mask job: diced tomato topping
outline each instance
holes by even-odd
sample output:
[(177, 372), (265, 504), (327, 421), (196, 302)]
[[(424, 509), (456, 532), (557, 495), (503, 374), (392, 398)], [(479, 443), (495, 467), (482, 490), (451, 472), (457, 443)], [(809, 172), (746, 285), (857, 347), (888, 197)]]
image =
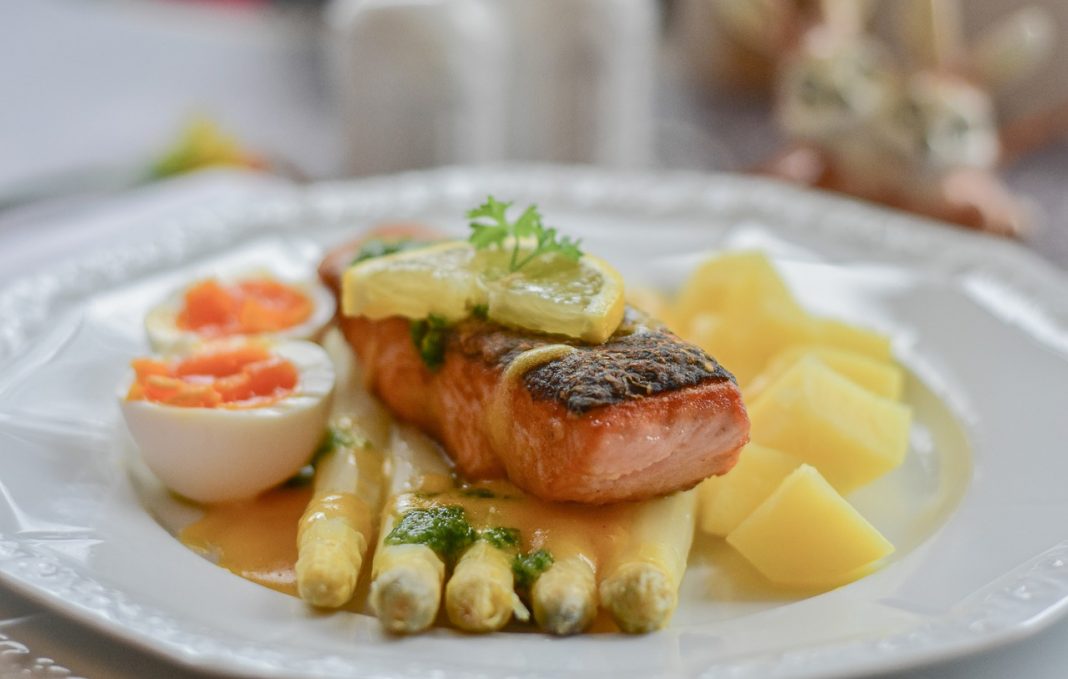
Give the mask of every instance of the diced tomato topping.
[(312, 300), (306, 295), (292, 286), (271, 279), (264, 278), (243, 281), (235, 285), (225, 286), (213, 279), (202, 281), (190, 287), (185, 293), (184, 304), (175, 321), (179, 328), (194, 331), (205, 337), (218, 337), (239, 334), (253, 334), (279, 331), (297, 325), (310, 317), (313, 310)]
[(127, 394), (128, 400), (145, 400), (174, 406), (211, 408), (218, 407), (240, 408), (262, 406), (283, 398), (294, 390), (299, 380), (297, 368), (287, 359), (272, 354), (264, 345), (246, 344), (240, 346), (206, 351), (173, 363), (143, 358), (135, 359), (132, 363), (136, 377)]

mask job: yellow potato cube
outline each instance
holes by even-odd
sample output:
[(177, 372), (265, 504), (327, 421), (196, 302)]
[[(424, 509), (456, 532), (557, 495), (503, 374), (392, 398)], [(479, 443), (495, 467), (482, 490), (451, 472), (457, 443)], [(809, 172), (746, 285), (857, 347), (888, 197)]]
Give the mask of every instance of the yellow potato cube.
[(835, 319), (818, 318), (813, 320), (811, 340), (813, 343), (836, 347), (865, 355), (877, 360), (887, 362), (892, 361), (892, 353), (890, 339), (885, 335), (876, 331), (851, 325)]
[(829, 588), (845, 584), (870, 572), (876, 564), (894, 551), (894, 546), (854, 508), (812, 466), (802, 465), (782, 481), (778, 488), (727, 536), (726, 540), (772, 582), (783, 585), (808, 588)]
[(849, 350), (882, 361), (891, 361), (890, 340), (882, 334), (834, 320), (811, 317), (799, 304), (766, 255), (749, 251), (726, 253), (706, 261), (696, 269), (680, 291), (676, 304), (665, 315), (671, 317), (676, 332), (708, 352), (734, 374), (740, 385), (746, 386), (764, 369), (773, 356), (791, 346), (817, 344)]
[(811, 318), (799, 305), (766, 256), (755, 252), (727, 253), (706, 262), (697, 269), (681, 291), (674, 313), (681, 336), (695, 343), (723, 364), (744, 385), (761, 371), (772, 356), (786, 346), (811, 341)]
[(792, 294), (764, 253), (752, 251), (723, 253), (702, 263), (691, 275), (680, 291), (676, 304), (677, 317), (686, 323), (700, 312), (725, 313), (755, 303), (765, 304), (802, 311)]
[(766, 369), (752, 381), (746, 390), (746, 398), (754, 398), (761, 391), (776, 380), (799, 360), (805, 356), (814, 356), (840, 374), (876, 394), (894, 400), (900, 399), (903, 387), (903, 374), (900, 368), (894, 364), (874, 359), (862, 354), (838, 348), (818, 345), (799, 345), (781, 351), (770, 361)]
[(776, 450), (755, 444), (749, 444), (742, 450), (738, 462), (727, 474), (707, 479), (699, 485), (699, 497), (700, 527), (706, 532), (713, 535), (724, 537), (746, 518), (800, 463), (798, 459)]
[(839, 492), (847, 493), (877, 478), (901, 464), (907, 452), (911, 414), (906, 406), (874, 394), (843, 377), (814, 357), (803, 357), (749, 403), (748, 410), (751, 422), (752, 441), (786, 452), (817, 468)]

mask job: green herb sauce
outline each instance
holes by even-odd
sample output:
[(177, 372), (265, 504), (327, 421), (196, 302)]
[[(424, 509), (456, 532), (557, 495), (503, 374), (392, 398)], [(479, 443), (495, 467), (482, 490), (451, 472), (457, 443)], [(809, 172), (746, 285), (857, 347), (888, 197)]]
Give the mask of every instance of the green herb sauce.
[(470, 486), (459, 491), (462, 496), (483, 499), (491, 499), (496, 497), (496, 495), (491, 489), (474, 486)]
[(386, 240), (374, 238), (365, 242), (351, 262), (350, 266), (367, 260), (400, 252), (421, 248), (431, 244), (427, 242), (409, 239)]
[(520, 542), (520, 532), (517, 528), (493, 527), (481, 531), (480, 538), (496, 548), (500, 549), (517, 548)]
[(459, 506), (437, 506), (428, 508), (413, 509), (404, 514), (385, 539), (385, 544), (425, 544), (445, 560), (452, 561), (477, 539), (477, 534), (468, 522), (464, 509)]
[(470, 525), (463, 507), (454, 505), (412, 509), (403, 515), (385, 539), (385, 544), (425, 544), (450, 564), (477, 540), (484, 540), (498, 549), (517, 549), (521, 541), (521, 534), (518, 528), (502, 527), (492, 527), (477, 531)]
[(410, 336), (425, 365), (431, 370), (435, 370), (440, 367), (444, 360), (445, 349), (448, 327), (446, 320), (439, 316), (432, 314), (425, 319), (410, 321)]
[(517, 587), (524, 588), (529, 588), (541, 573), (548, 569), (554, 561), (550, 552), (544, 549), (540, 549), (526, 554), (517, 554), (513, 561), (512, 568)]

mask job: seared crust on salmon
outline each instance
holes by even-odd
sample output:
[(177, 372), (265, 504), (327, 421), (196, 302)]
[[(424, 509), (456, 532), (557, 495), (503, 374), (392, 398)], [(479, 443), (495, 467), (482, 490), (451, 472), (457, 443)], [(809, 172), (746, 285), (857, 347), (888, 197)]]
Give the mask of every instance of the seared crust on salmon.
[[(411, 422), (441, 442), (461, 473), (473, 479), (507, 476), (514, 484), (543, 499), (597, 504), (649, 498), (688, 488), (705, 478), (729, 471), (748, 438), (749, 423), (735, 379), (711, 357), (636, 311), (629, 309), (623, 325), (607, 343), (595, 345), (507, 328), (474, 317), (448, 329), (443, 362), (435, 371), (427, 368), (412, 341), (409, 320), (397, 317), (374, 321), (363, 317), (340, 318), (341, 329), (367, 372), (370, 387), (399, 418)], [(341, 273), (352, 259), (357, 244), (336, 248), (319, 269), (324, 282), (338, 292)], [(526, 366), (532, 350), (548, 351), (541, 361)]]

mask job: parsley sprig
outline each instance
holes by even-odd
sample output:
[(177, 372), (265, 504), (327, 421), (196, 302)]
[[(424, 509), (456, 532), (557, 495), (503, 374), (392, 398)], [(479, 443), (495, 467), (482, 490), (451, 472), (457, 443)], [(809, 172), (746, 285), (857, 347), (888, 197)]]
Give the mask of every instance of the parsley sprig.
[[(576, 262), (583, 254), (579, 248), (581, 241), (558, 235), (557, 229), (543, 226), (541, 214), (534, 205), (529, 206), (515, 222), (509, 222), (506, 213), (513, 203), (498, 201), (490, 195), (484, 204), (466, 213), (472, 230), (468, 240), (479, 250), (495, 246), (499, 249), (505, 249), (507, 239), (512, 238), (512, 248), (509, 266), (509, 272), (515, 272), (536, 258), (551, 253), (557, 253)], [(533, 238), (537, 244), (529, 253), (520, 259), (522, 240)]]

